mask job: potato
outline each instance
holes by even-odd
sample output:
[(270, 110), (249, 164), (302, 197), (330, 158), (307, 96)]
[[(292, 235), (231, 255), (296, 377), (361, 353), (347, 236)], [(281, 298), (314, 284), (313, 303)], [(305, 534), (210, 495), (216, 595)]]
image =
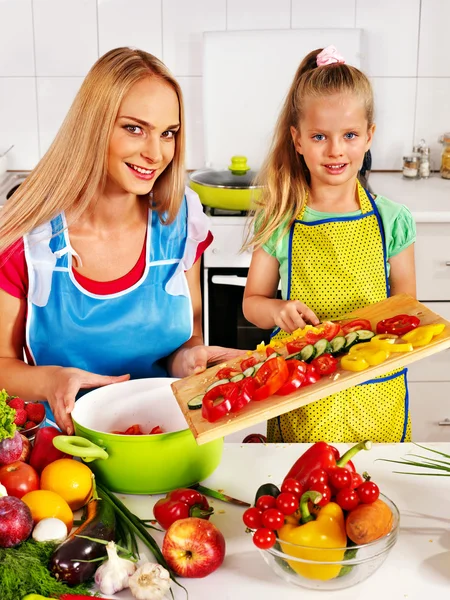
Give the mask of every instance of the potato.
[(355, 543), (359, 545), (369, 543), (382, 537), (391, 531), (393, 520), (393, 515), (391, 510), (387, 504), (378, 498), (373, 504), (360, 504), (346, 516), (346, 531), (349, 538)]

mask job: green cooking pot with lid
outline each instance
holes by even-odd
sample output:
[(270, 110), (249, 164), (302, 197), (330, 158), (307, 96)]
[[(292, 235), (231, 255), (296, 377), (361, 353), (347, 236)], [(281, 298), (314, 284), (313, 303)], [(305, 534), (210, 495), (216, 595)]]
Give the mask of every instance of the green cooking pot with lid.
[[(99, 388), (84, 395), (76, 403), (72, 415), (76, 436), (57, 436), (53, 443), (58, 449), (83, 459), (102, 483), (111, 491), (132, 494), (154, 494), (192, 485), (206, 479), (219, 466), (223, 449), (223, 438), (198, 446), (169, 385), (177, 379), (167, 378), (154, 378), (128, 381)], [(111, 433), (115, 431), (124, 431), (133, 424), (139, 424), (145, 435), (128, 435)], [(165, 433), (149, 435), (149, 431), (158, 424)]]
[(195, 171), (190, 175), (190, 187), (198, 194), (203, 205), (218, 209), (247, 211), (253, 208), (259, 197), (262, 186), (256, 185), (254, 182), (257, 172), (250, 169), (245, 156), (233, 156), (227, 170), (206, 169)]

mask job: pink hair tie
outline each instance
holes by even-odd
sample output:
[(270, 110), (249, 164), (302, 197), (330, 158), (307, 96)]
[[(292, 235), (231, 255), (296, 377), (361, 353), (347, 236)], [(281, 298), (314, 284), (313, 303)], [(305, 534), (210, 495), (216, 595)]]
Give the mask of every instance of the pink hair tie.
[(345, 64), (345, 59), (339, 54), (334, 46), (330, 45), (325, 48), (318, 54), (316, 58), (317, 66), (329, 65), (334, 63), (338, 63)]

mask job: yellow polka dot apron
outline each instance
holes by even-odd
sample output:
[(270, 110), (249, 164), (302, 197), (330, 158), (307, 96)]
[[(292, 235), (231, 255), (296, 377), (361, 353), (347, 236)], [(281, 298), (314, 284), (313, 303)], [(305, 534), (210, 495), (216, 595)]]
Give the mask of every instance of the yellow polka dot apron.
[[(305, 208), (300, 212), (291, 228), (289, 236), (289, 275), (287, 299), (300, 300), (312, 309), (321, 321), (336, 318), (354, 310), (382, 300), (389, 296), (384, 229), (375, 202), (359, 183), (357, 191), (361, 209), (361, 216), (329, 218), (312, 222), (302, 221)], [(411, 437), (406, 369), (397, 370), (344, 391), (332, 395), (268, 421), (267, 437), (269, 442), (314, 442), (322, 440), (330, 442), (357, 442), (365, 439), (387, 443), (409, 441)], [(281, 339), (289, 334), (279, 329), (274, 330), (273, 339)]]

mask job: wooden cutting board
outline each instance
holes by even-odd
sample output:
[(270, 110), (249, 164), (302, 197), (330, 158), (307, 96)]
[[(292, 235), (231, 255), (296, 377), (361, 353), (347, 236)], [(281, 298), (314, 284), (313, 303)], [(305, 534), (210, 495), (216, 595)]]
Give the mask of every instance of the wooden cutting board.
[(345, 315), (345, 319), (354, 318), (364, 318), (370, 320), (374, 330), (380, 320), (404, 313), (419, 317), (422, 325), (443, 323), (447, 326), (442, 333), (434, 338), (430, 344), (413, 350), (412, 352), (393, 354), (383, 363), (360, 372), (345, 371), (340, 368), (332, 375), (323, 377), (320, 381), (312, 385), (298, 390), (287, 396), (272, 396), (266, 400), (258, 402), (251, 402), (238, 413), (227, 416), (215, 423), (210, 423), (202, 417), (201, 410), (190, 410), (187, 405), (188, 401), (197, 395), (205, 392), (206, 387), (215, 380), (215, 375), (220, 368), (240, 364), (242, 357), (208, 368), (205, 372), (182, 379), (171, 384), (175, 397), (198, 444), (202, 444), (277, 416), (353, 386), (441, 351), (450, 347), (450, 322), (445, 319), (408, 295), (403, 294), (395, 296)]

